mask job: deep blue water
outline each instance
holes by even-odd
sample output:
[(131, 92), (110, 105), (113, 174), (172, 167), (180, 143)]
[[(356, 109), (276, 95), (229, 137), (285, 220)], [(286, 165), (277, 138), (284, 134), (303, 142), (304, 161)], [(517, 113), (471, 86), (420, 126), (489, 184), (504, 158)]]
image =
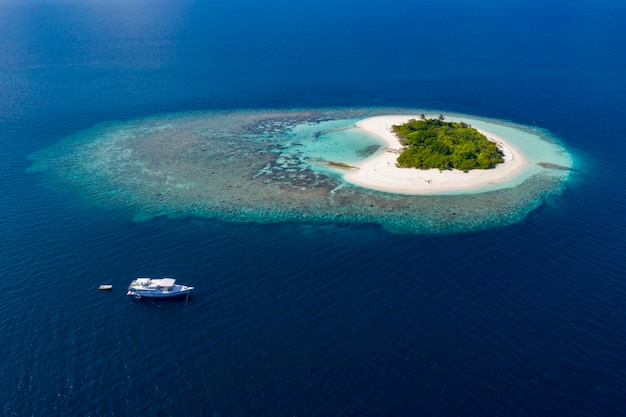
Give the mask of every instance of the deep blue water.
[[(618, 416), (626, 405), (626, 237), (626, 135), (626, 4), (610, 0), (438, 2), (324, 0), (319, 2), (79, 1), (0, 1), (0, 286), (3, 295), (0, 304), (0, 415), (12, 416), (196, 416), (200, 415), (337, 416)], [(41, 176), (27, 173), (29, 154), (95, 124), (168, 112), (213, 109), (284, 108), (325, 106), (406, 106), (472, 114), (546, 128), (573, 153), (577, 166), (564, 193), (550, 198), (519, 224), (480, 232), (437, 236), (392, 234), (375, 225), (275, 224), (233, 224), (193, 218), (134, 221), (131, 211), (88, 204), (68, 190), (48, 184)], [(197, 288), (188, 301), (134, 302), (125, 297), (125, 286), (137, 275), (171, 275)], [(95, 290), (102, 281), (115, 284), (110, 294)]]

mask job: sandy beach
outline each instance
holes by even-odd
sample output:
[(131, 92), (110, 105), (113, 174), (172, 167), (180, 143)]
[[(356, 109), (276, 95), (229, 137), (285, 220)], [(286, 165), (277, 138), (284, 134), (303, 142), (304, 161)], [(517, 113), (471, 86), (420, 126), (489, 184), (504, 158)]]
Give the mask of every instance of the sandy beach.
[(417, 115), (393, 115), (367, 118), (358, 122), (356, 127), (382, 139), (386, 145), (386, 151), (375, 155), (356, 165), (356, 168), (345, 174), (344, 178), (347, 182), (364, 187), (383, 191), (407, 194), (442, 194), (467, 191), (476, 191), (494, 184), (501, 184), (514, 177), (525, 169), (528, 162), (521, 152), (511, 145), (503, 138), (488, 132), (478, 129), (482, 133), (489, 139), (497, 143), (504, 156), (504, 162), (493, 169), (483, 170), (472, 170), (466, 173), (458, 170), (439, 171), (438, 169), (422, 170), (414, 168), (400, 168), (396, 166), (396, 161), (402, 147), (397, 137), (391, 130), (391, 126), (401, 124), (411, 119), (418, 119)]

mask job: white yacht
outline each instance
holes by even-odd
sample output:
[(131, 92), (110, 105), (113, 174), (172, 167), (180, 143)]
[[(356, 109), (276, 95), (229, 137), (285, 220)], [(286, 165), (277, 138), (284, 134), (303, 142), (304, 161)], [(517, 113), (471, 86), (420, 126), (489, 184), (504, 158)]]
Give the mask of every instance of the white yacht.
[(129, 284), (127, 295), (135, 298), (150, 297), (156, 298), (181, 296), (182, 295), (187, 295), (195, 287), (177, 284), (176, 285), (176, 280), (171, 278), (166, 278), (154, 279), (142, 277), (134, 280)]

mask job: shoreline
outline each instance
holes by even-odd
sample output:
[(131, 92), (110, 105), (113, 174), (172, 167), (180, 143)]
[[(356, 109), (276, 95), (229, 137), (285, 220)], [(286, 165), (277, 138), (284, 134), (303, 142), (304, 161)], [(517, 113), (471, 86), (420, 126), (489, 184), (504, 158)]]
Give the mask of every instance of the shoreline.
[(381, 191), (404, 194), (420, 194), (424, 195), (439, 194), (452, 194), (458, 192), (475, 192), (496, 184), (502, 184), (515, 177), (527, 167), (529, 163), (522, 153), (503, 138), (482, 129), (476, 129), (490, 140), (496, 143), (503, 154), (504, 162), (499, 164), (495, 168), (483, 170), (478, 169), (472, 170), (466, 173), (458, 170), (450, 170), (440, 171), (436, 169), (423, 170), (415, 168), (400, 168), (396, 166), (396, 160), (403, 147), (391, 129), (391, 125), (398, 125), (406, 122), (411, 119), (418, 119), (417, 115), (392, 115), (388, 116), (376, 116), (361, 120), (355, 124), (357, 128), (377, 137), (385, 143), (386, 147), (384, 152), (378, 153), (367, 159), (354, 165), (355, 169), (343, 175), (344, 180), (354, 185)]

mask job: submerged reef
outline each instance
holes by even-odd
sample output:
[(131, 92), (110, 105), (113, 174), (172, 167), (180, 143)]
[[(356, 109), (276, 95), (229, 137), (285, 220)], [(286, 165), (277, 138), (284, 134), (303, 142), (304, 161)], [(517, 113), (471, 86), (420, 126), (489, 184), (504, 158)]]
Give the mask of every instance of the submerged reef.
[(491, 120), (482, 122), (518, 129), (548, 144), (554, 152), (534, 163), (532, 174), (508, 188), (472, 194), (423, 196), (388, 193), (354, 186), (342, 181), (342, 172), (353, 163), (385, 149), (380, 140), (353, 127), (359, 119), (386, 114), (420, 114), (423, 110), (379, 108), (246, 111), (217, 111), (169, 114), (122, 122), (103, 123), (75, 134), (31, 155), (32, 165), (29, 170), (57, 184), (73, 188), (77, 194), (94, 204), (108, 208), (130, 209), (137, 220), (145, 220), (158, 216), (179, 217), (196, 216), (234, 222), (376, 223), (393, 232), (406, 233), (445, 233), (478, 230), (510, 224), (521, 220), (547, 197), (562, 192), (572, 161), (561, 145), (544, 132)]

